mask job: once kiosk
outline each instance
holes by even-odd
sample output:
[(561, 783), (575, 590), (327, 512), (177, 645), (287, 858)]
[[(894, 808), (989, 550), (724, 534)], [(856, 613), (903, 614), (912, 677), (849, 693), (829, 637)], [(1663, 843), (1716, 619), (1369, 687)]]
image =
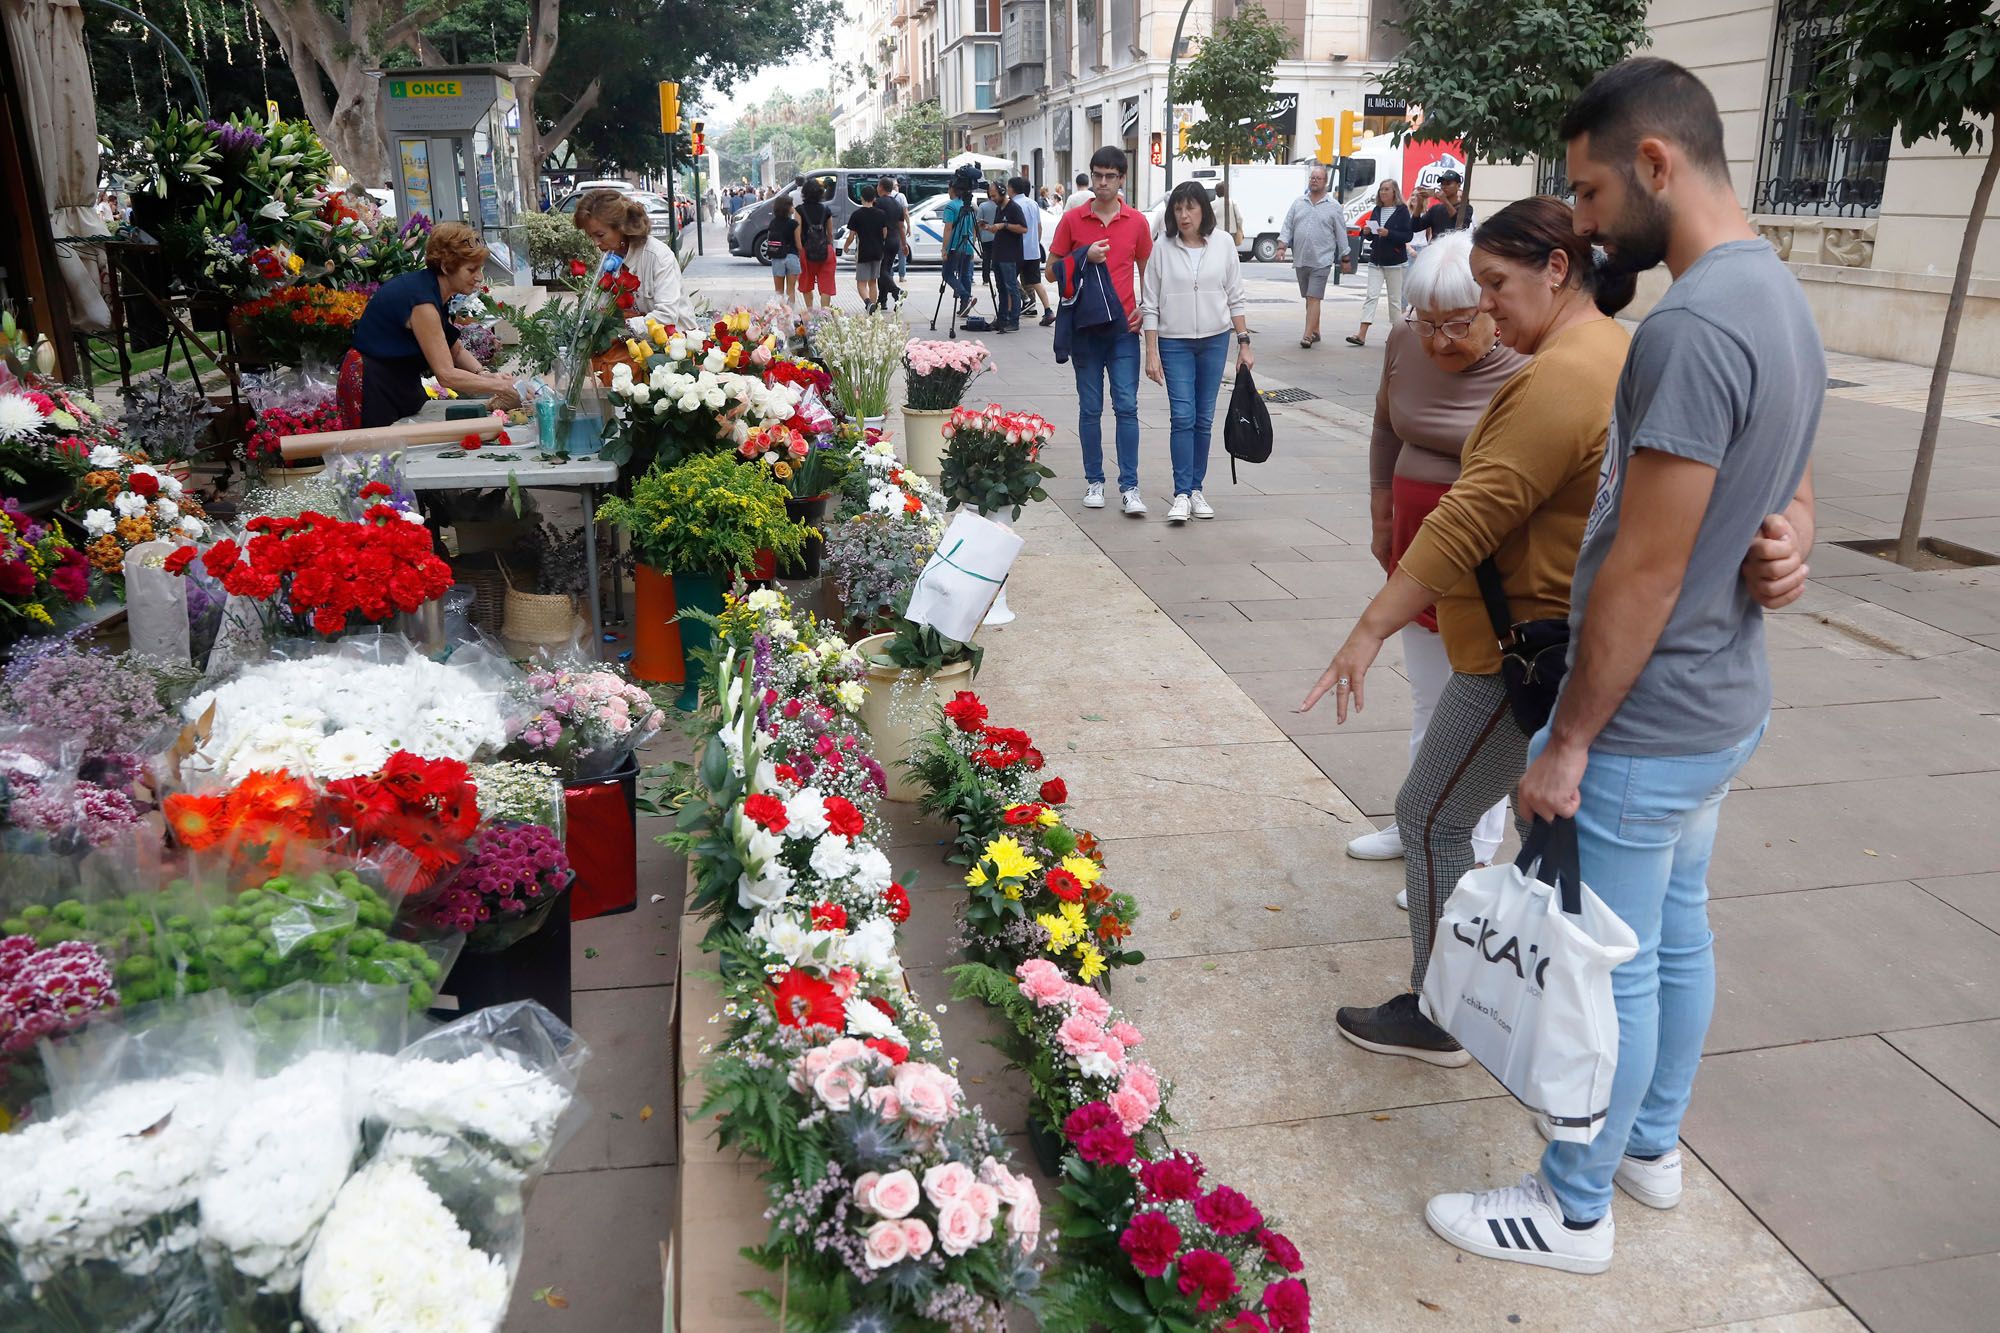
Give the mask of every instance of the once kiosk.
[(525, 256), (509, 243), (519, 212), (519, 111), (512, 80), (535, 73), (525, 66), (495, 64), (381, 71), (382, 123), (391, 144), (391, 168), (400, 217), (422, 212), (434, 221), (461, 220), (477, 228), (489, 249), (488, 269), (494, 283), (508, 285), (532, 281)]

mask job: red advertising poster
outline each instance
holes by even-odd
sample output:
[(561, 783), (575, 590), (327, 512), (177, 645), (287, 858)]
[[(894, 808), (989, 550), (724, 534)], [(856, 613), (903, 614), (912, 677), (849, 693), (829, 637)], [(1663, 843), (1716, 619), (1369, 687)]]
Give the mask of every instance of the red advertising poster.
[(1452, 169), (1463, 175), (1466, 167), (1461, 143), (1457, 141), (1447, 143), (1407, 140), (1403, 145), (1403, 165), (1402, 184), (1405, 194), (1419, 186), (1426, 185), (1435, 188), (1442, 173)]

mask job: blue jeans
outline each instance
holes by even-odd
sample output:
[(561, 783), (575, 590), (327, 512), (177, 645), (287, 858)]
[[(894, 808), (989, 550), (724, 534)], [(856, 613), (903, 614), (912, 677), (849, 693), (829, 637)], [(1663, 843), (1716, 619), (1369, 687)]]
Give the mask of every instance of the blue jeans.
[(1072, 339), (1071, 356), (1079, 398), (1079, 432), (1086, 482), (1100, 485), (1105, 480), (1100, 420), (1104, 404), (1104, 380), (1109, 378), (1115, 421), (1115, 440), (1118, 468), (1118, 488), (1122, 491), (1138, 487), (1139, 428), (1137, 406), (1140, 367), (1140, 334), (1116, 327), (1079, 334)]
[(956, 295), (961, 304), (970, 298), (972, 287), (970, 268), (971, 256), (967, 253), (954, 253), (947, 256), (943, 268), (943, 281)]
[(1228, 353), (1230, 334), (1226, 331), (1202, 338), (1160, 338), (1157, 345), (1170, 403), (1170, 451), (1175, 495), (1201, 490), (1206, 476), (1213, 418)]
[(993, 266), (998, 282), (998, 306), (995, 323), (1000, 327), (1018, 328), (1023, 304), (1023, 296), (1018, 279), (1019, 264), (1008, 262), (996, 261)]
[[(1542, 1158), (1542, 1173), (1569, 1221), (1595, 1221), (1611, 1207), (1614, 1174), (1623, 1155), (1654, 1157), (1675, 1149), (1714, 1007), (1715, 973), (1706, 878), (1723, 800), (1732, 779), (1759, 744), (1767, 723), (1735, 745), (1715, 752), (1673, 756), (1633, 756), (1591, 751), (1581, 786), (1581, 805), (1576, 818), (1583, 881), (1637, 934), (1640, 952), (1611, 975), (1620, 1031), (1617, 1062), (1606, 1121), (1592, 1144), (1551, 1143)], [(1548, 743), (1546, 727), (1530, 741), (1530, 763)]]

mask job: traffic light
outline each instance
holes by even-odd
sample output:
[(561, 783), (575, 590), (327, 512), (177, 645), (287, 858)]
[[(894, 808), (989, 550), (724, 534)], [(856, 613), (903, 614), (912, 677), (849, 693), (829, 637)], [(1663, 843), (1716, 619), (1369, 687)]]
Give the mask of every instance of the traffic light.
[(1315, 159), (1322, 164), (1332, 164), (1336, 158), (1335, 133), (1335, 122), (1333, 118), (1318, 118), (1315, 123), (1317, 134), (1316, 140)]
[(1361, 136), (1361, 127), (1360, 118), (1356, 112), (1349, 110), (1340, 112), (1339, 157), (1351, 157), (1356, 154)]
[(1182, 121), (1177, 124), (1176, 153), (1182, 156), (1187, 156), (1190, 126), (1188, 122)]
[(695, 157), (702, 157), (705, 153), (705, 139), (702, 120), (690, 120), (691, 146), (692, 152)]
[(1156, 131), (1150, 134), (1150, 161), (1152, 165), (1158, 166), (1164, 164), (1164, 136), (1162, 132)]
[(677, 134), (680, 130), (679, 103), (679, 88), (676, 82), (662, 81), (658, 85), (662, 134), (670, 135)]

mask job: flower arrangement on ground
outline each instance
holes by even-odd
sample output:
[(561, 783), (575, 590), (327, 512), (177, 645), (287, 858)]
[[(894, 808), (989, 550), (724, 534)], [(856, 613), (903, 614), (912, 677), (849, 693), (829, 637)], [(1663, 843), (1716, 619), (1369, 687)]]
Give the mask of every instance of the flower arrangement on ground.
[(871, 439), (854, 447), (855, 465), (845, 477), (841, 509), (828, 534), (826, 560), (849, 620), (871, 631), (882, 627), (906, 607), (911, 589), (945, 531), (940, 496), (923, 477), (899, 466), (891, 444), (876, 431)]
[(92, 470), (82, 477), (70, 507), (81, 512), (91, 566), (101, 574), (122, 580), (125, 553), (132, 547), (153, 540), (198, 541), (208, 534), (207, 512), (177, 477), (150, 464), (144, 457), (104, 444), (91, 451)]
[(322, 402), (266, 409), (256, 417), (247, 435), (242, 459), (252, 471), (260, 474), (270, 469), (286, 466), (281, 447), (282, 440), (297, 435), (312, 434), (338, 429), (341, 419), (338, 404), (330, 398)]
[(567, 778), (602, 776), (620, 766), (627, 755), (649, 741), (665, 722), (665, 712), (646, 691), (608, 667), (579, 667), (534, 672), (525, 679), (523, 699), (532, 716), (519, 730), (509, 751), (523, 758), (547, 762)]
[(647, 565), (660, 572), (728, 574), (755, 569), (763, 551), (773, 552), (781, 563), (796, 559), (803, 547), (806, 531), (786, 515), (784, 487), (758, 469), (743, 467), (728, 453), (693, 456), (672, 469), (647, 473), (634, 483), (630, 499), (611, 497), (600, 503), (598, 518), (627, 528), (635, 555)]
[(887, 415), (893, 377), (901, 362), (908, 331), (900, 319), (882, 313), (863, 315), (840, 313), (813, 333), (813, 348), (834, 376), (836, 393), (841, 409), (849, 418), (862, 419)]
[(129, 767), (174, 721), (162, 699), (163, 693), (173, 690), (182, 674), (140, 657), (84, 647), (73, 635), (18, 649), (0, 673), (0, 708), (13, 722), (54, 733), (69, 732), (81, 739), (86, 766), (95, 761)]
[(80, 476), (88, 468), (91, 452), (102, 445), (116, 445), (119, 440), (117, 429), (103, 420), (102, 410), (86, 396), (53, 383), (37, 389), (19, 383), (0, 366), (0, 482), (14, 488)]
[(987, 516), (1007, 511), (1016, 520), (1027, 503), (1048, 499), (1041, 481), (1054, 476), (1054, 471), (1038, 461), (1040, 448), (1054, 437), (1054, 426), (1034, 413), (1004, 411), (996, 404), (981, 410), (958, 407), (944, 427), (946, 444), (939, 484), (949, 510), (966, 505)]
[(234, 313), (247, 355), (290, 365), (337, 364), (351, 345), (353, 329), (368, 304), (366, 296), (316, 283), (281, 287), (237, 307)]
[(88, 602), (88, 560), (84, 553), (72, 546), (59, 527), (52, 523), (43, 524), (27, 516), (12, 497), (0, 498), (0, 640), (55, 627), (56, 612)]
[(483, 826), (466, 858), (425, 909), (430, 925), (464, 934), (473, 950), (505, 948), (538, 926), (573, 878), (570, 863), (561, 840), (547, 827), (532, 824), (494, 823)]
[(904, 347), (902, 360), (905, 371), (905, 408), (918, 411), (946, 411), (959, 407), (969, 385), (992, 365), (988, 349), (979, 341), (913, 340)]
[[(269, 612), (268, 629), (333, 636), (344, 632), (353, 621), (380, 623), (399, 613), (411, 613), (452, 586), (451, 568), (434, 554), (431, 534), (418, 513), (376, 502), (352, 523), (313, 512), (294, 518), (263, 515), (245, 525), (252, 535), (243, 545), (226, 538), (201, 552), (191, 545), (182, 547), (167, 559), (168, 572), (181, 573), (199, 556), (205, 570), (232, 595), (263, 603)], [(391, 493), (388, 484), (370, 483), (382, 498)]]

